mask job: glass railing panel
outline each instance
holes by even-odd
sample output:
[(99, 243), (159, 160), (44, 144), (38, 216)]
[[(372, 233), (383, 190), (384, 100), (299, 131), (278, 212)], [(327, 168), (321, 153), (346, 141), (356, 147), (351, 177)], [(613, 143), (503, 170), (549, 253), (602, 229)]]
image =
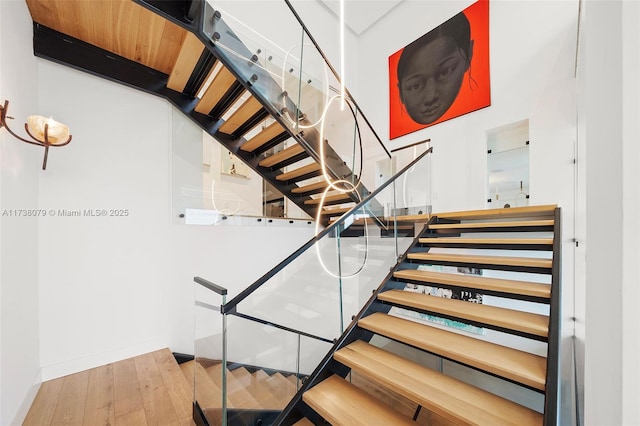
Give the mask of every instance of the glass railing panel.
[(276, 327), (233, 315), (228, 315), (227, 329), (228, 349), (226, 366), (227, 372), (227, 384), (226, 401), (229, 408), (227, 413), (229, 424), (270, 424), (294, 396), (305, 377), (310, 374), (331, 347), (331, 343), (319, 341)]
[[(405, 215), (421, 215), (431, 213), (432, 187), (432, 167), (431, 163), (432, 159), (431, 155), (427, 155), (424, 159), (418, 162), (407, 170), (395, 183), (397, 190), (397, 202), (395, 214), (400, 216)], [(400, 169), (409, 164), (423, 152), (427, 149), (425, 144), (394, 153), (393, 159), (396, 167)]]
[[(238, 314), (298, 331), (330, 341), (339, 336), (382, 281), (413, 240), (416, 228), (412, 221), (395, 220), (400, 208), (398, 202), (401, 190), (420, 198), (419, 203), (430, 203), (424, 197), (427, 191), (420, 192), (416, 187), (424, 184), (425, 178), (429, 176), (429, 155), (425, 155), (384, 186), (380, 188), (355, 210), (340, 218), (329, 218), (329, 228), (313, 241), (308, 242), (306, 250), (301, 249), (276, 270), (248, 296), (239, 301), (235, 308)], [(337, 221), (337, 226), (331, 224)]]
[(331, 340), (341, 335), (339, 280), (335, 272), (339, 269), (338, 242), (335, 238), (324, 238), (277, 273), (249, 297), (238, 304), (237, 312), (285, 327), (302, 331), (326, 339)]

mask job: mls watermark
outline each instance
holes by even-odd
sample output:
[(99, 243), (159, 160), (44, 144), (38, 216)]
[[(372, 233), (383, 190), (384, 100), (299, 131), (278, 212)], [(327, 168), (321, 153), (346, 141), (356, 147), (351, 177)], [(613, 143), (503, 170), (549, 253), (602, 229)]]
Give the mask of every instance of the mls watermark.
[(1, 216), (4, 217), (126, 217), (130, 216), (130, 209), (4, 209)]

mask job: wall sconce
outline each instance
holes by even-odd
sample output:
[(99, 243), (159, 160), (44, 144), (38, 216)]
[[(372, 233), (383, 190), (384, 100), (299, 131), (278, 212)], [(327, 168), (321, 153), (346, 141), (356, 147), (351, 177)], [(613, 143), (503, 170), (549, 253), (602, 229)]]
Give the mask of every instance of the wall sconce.
[(5, 127), (11, 135), (20, 140), (27, 143), (44, 147), (45, 150), (42, 169), (46, 170), (49, 147), (57, 147), (64, 146), (70, 143), (72, 137), (67, 126), (52, 119), (40, 116), (30, 116), (25, 124), (25, 130), (32, 140), (25, 139), (19, 136), (10, 129), (6, 121), (8, 119), (13, 119), (13, 117), (7, 116), (9, 101), (5, 100), (4, 106), (0, 106), (0, 128)]

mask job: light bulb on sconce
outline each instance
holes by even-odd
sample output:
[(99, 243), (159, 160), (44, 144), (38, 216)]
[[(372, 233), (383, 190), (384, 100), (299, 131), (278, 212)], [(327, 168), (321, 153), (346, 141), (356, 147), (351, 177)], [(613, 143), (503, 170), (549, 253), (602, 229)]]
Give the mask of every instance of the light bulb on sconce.
[(67, 145), (71, 141), (72, 137), (67, 126), (52, 119), (41, 116), (30, 116), (25, 124), (25, 130), (32, 140), (25, 139), (19, 136), (10, 129), (6, 121), (8, 119), (13, 119), (7, 115), (9, 101), (5, 100), (4, 106), (0, 106), (0, 128), (5, 127), (11, 135), (20, 140), (27, 143), (44, 147), (45, 150), (42, 169), (46, 171), (49, 147), (58, 147)]

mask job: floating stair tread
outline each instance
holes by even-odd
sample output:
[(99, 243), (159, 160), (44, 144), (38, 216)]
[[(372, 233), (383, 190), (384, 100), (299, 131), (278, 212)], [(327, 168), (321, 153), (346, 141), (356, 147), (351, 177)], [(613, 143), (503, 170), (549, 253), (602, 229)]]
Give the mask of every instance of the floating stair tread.
[(279, 152), (264, 159), (259, 162), (259, 166), (266, 167), (272, 167), (297, 155), (305, 152), (304, 148), (299, 144), (297, 143)]
[(349, 426), (392, 425), (396, 426), (405, 425), (417, 425), (408, 418), (402, 416), (382, 402), (367, 394), (338, 376), (333, 375), (318, 384), (303, 394), (303, 401), (334, 426)]
[(553, 238), (533, 238), (529, 239), (513, 238), (471, 238), (449, 237), (425, 237), (418, 240), (422, 244), (429, 244), (433, 245), (442, 244), (458, 244), (462, 245), (466, 244), (491, 245), (546, 245), (553, 246)]
[(321, 215), (332, 215), (341, 214), (345, 213), (353, 208), (353, 206), (348, 206), (350, 207), (333, 208), (329, 209), (326, 208), (322, 210)]
[(196, 106), (195, 111), (204, 114), (209, 114), (212, 109), (219, 103), (225, 94), (231, 87), (235, 83), (236, 79), (226, 67), (222, 67), (216, 75)]
[[(348, 193), (340, 193), (333, 195), (329, 195), (324, 198), (324, 202), (326, 203), (343, 200), (346, 202), (349, 202), (353, 201)], [(305, 201), (304, 204), (309, 205), (318, 205), (322, 201), (321, 197)]]
[(307, 174), (319, 171), (321, 168), (320, 164), (316, 163), (312, 163), (307, 165), (291, 171), (281, 174), (276, 177), (276, 180), (281, 181), (286, 181), (292, 179), (294, 179)]
[(306, 418), (303, 418), (301, 419), (295, 423), (294, 424), (293, 426), (315, 426), (311, 421)]
[(436, 230), (439, 229), (461, 229), (504, 228), (534, 227), (546, 227), (553, 226), (555, 220), (533, 220), (531, 221), (520, 221), (498, 222), (472, 222), (462, 223), (440, 224), (432, 224), (427, 227), (430, 229)]
[(489, 209), (479, 210), (464, 211), (448, 212), (432, 213), (432, 215), (441, 218), (460, 220), (476, 220), (483, 219), (535, 217), (553, 216), (557, 205), (548, 205), (506, 208)]
[(321, 181), (307, 185), (299, 187), (297, 187), (291, 190), (292, 193), (299, 194), (315, 191), (320, 192), (325, 189), (328, 185), (328, 182), (324, 179), (321, 180)]
[(442, 284), (459, 287), (481, 290), (493, 291), (503, 293), (517, 294), (527, 296), (550, 299), (550, 285), (530, 282), (492, 278), (469, 275), (455, 274), (416, 270), (401, 270), (394, 272), (394, 278), (437, 284)]
[(379, 294), (378, 299), (386, 302), (405, 307), (418, 309), (432, 313), (439, 314), (498, 327), (542, 337), (547, 337), (548, 333), (549, 323), (547, 316), (520, 311), (474, 303), (407, 291), (399, 290), (391, 290)]
[(262, 105), (255, 97), (251, 96), (235, 111), (231, 115), (220, 128), (219, 131), (226, 134), (231, 134), (246, 122), (261, 109), (264, 107)]
[(362, 341), (356, 341), (334, 353), (334, 359), (390, 390), (457, 424), (514, 425), (524, 426), (543, 425), (543, 420), (541, 414), (515, 403), (408, 360)]
[(245, 143), (239, 148), (242, 150), (248, 152), (252, 152), (263, 146), (265, 144), (276, 137), (285, 132), (285, 130), (279, 122), (275, 121)]
[(417, 260), (427, 262), (441, 262), (462, 263), (486, 265), (513, 266), (541, 268), (551, 269), (552, 265), (552, 259), (521, 257), (491, 256), (465, 255), (438, 253), (410, 253), (407, 257), (411, 260)]
[(545, 387), (546, 359), (542, 357), (437, 328), (424, 324), (380, 313), (375, 313), (358, 321), (359, 326), (373, 332), (408, 344), (439, 355), (543, 391)]
[(192, 32), (188, 32), (184, 40), (177, 59), (167, 83), (167, 87), (178, 92), (182, 92), (187, 84), (200, 58), (204, 49), (204, 45)]

